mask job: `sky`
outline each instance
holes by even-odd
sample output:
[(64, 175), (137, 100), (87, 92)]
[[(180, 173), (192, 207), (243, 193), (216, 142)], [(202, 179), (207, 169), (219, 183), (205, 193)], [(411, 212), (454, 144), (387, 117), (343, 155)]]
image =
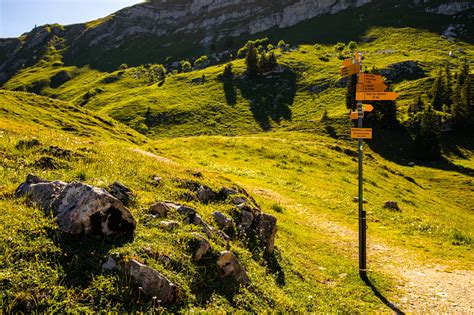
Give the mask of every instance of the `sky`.
[(29, 32), (35, 25), (39, 25), (58, 23), (64, 25), (86, 22), (102, 17), (106, 16), (123, 8), (144, 1), (140, 0), (0, 0), (0, 38), (13, 37), (17, 37), (25, 32)]

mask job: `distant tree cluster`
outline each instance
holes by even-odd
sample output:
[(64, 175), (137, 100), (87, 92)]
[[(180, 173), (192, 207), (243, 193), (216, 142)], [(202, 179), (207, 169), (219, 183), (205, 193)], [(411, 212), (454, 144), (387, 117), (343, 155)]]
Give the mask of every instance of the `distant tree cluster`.
[(253, 77), (259, 74), (275, 70), (278, 65), (277, 59), (273, 51), (268, 52), (264, 51), (260, 51), (255, 47), (254, 43), (250, 42), (252, 43), (248, 43), (247, 54), (245, 58), (245, 62), (247, 67), (247, 72), (249, 76)]
[[(136, 78), (144, 78), (147, 82), (152, 84), (158, 82), (161, 84), (165, 82), (167, 70), (163, 65), (159, 64), (147, 64), (145, 65), (141, 65), (137, 67), (131, 69), (129, 73), (132, 76)], [(128, 68), (126, 64), (120, 66), (120, 70), (124, 70)]]

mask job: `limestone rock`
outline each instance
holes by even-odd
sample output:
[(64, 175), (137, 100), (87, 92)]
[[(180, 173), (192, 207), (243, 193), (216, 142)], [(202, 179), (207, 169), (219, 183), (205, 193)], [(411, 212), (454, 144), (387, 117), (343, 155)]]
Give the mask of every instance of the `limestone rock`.
[(176, 221), (161, 221), (159, 226), (169, 231), (171, 231), (179, 227), (179, 223)]
[(220, 253), (219, 258), (217, 262), (217, 266), (218, 266), (221, 278), (227, 277), (231, 276), (232, 277), (239, 282), (244, 283), (248, 283), (249, 279), (245, 270), (240, 261), (236, 258), (234, 254), (229, 251), (224, 251)]
[(116, 198), (121, 201), (124, 205), (128, 205), (130, 202), (133, 196), (133, 192), (127, 187), (118, 181), (115, 181), (114, 183), (109, 186), (109, 193)]
[(216, 200), (218, 195), (213, 190), (206, 186), (201, 185), (198, 189), (197, 192), (197, 196), (199, 200), (206, 203), (211, 201), (215, 201)]
[(27, 180), (16, 189), (16, 196), (25, 196), (43, 208), (47, 212), (53, 211), (57, 223), (61, 231), (72, 235), (89, 234), (108, 236), (114, 234), (124, 234), (131, 235), (135, 228), (136, 222), (129, 210), (117, 199), (103, 189), (77, 182), (68, 184), (58, 181), (49, 182), (32, 175), (28, 175)]
[(212, 213), (212, 215), (214, 219), (221, 228), (232, 228), (234, 227), (234, 223), (232, 219), (224, 214), (218, 211), (216, 211)]
[(166, 217), (171, 209), (177, 209), (181, 206), (172, 203), (164, 202), (158, 202), (149, 207), (148, 213), (149, 211), (149, 213), (154, 215), (158, 217)]
[(246, 234), (249, 229), (252, 225), (254, 218), (254, 214), (253, 216), (252, 212), (246, 210), (242, 210), (241, 212), (241, 216), (240, 221), (238, 225), (238, 229), (241, 234)]
[(277, 230), (277, 220), (274, 216), (264, 213), (260, 213), (257, 217), (257, 233), (261, 246), (264, 250), (266, 254), (272, 254), (274, 249), (274, 240)]
[(220, 197), (224, 200), (228, 197), (232, 195), (234, 195), (238, 194), (238, 192), (232, 189), (226, 187), (222, 187), (219, 192)]
[(106, 262), (102, 264), (102, 271), (111, 271), (118, 270), (118, 266), (116, 262), (112, 257), (108, 257)]
[(194, 250), (193, 258), (196, 260), (200, 260), (208, 251), (211, 247), (210, 243), (206, 238), (201, 235), (197, 233), (192, 233), (192, 234), (197, 242), (195, 252)]
[(177, 296), (177, 287), (163, 275), (157, 271), (133, 259), (125, 262), (123, 269), (124, 273), (132, 278), (142, 289), (145, 294), (150, 297), (155, 297), (163, 303), (166, 304), (175, 301)]

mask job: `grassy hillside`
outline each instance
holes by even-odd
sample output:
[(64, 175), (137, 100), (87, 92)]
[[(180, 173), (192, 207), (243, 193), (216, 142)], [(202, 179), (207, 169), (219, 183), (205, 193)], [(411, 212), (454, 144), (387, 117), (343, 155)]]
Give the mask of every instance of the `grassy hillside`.
[[(300, 128), (304, 125), (314, 125), (326, 110), (331, 117), (346, 117), (344, 88), (337, 88), (338, 72), (341, 61), (332, 46), (318, 45), (314, 46), (304, 45), (294, 51), (277, 53), (283, 72), (251, 80), (244, 78), (244, 60), (233, 61), (235, 78), (231, 83), (217, 79), (223, 71), (224, 64), (200, 70), (168, 76), (164, 84), (152, 83), (143, 68), (133, 68), (106, 73), (87, 68), (62, 67), (58, 52), (52, 51), (51, 62), (41, 62), (36, 66), (20, 72), (3, 86), (7, 89), (16, 90), (25, 89), (72, 102), (94, 111), (106, 114), (120, 121), (128, 123), (137, 117), (146, 117), (148, 129), (145, 133), (152, 137), (209, 134), (223, 134), (230, 135), (252, 133), (274, 129)], [(453, 71), (457, 71), (461, 61), (472, 56), (472, 45), (463, 42), (453, 43), (434, 33), (407, 28), (372, 29), (367, 35), (372, 40), (367, 43), (359, 43), (359, 49), (365, 53), (365, 67), (383, 69), (394, 63), (406, 61), (416, 61), (425, 75), (409, 78), (402, 76), (391, 87), (401, 94), (398, 103), (401, 114), (418, 93), (426, 94), (430, 86), (431, 78), (446, 61), (450, 63)], [(457, 54), (457, 58), (450, 58), (447, 54), (451, 51), (457, 52), (460, 47), (466, 54)]]

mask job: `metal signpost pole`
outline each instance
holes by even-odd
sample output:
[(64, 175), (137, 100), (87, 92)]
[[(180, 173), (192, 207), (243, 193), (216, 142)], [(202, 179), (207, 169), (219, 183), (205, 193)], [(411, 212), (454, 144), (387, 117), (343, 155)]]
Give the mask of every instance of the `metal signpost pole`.
[[(359, 274), (362, 279), (367, 279), (366, 266), (366, 213), (363, 208), (363, 141), (362, 139), (358, 139), (358, 198), (359, 234)], [(357, 101), (358, 123), (358, 128), (363, 128), (363, 117), (364, 115), (362, 101)], [(360, 77), (362, 70), (362, 54), (358, 53), (356, 58), (360, 65), (360, 73), (357, 75)]]

